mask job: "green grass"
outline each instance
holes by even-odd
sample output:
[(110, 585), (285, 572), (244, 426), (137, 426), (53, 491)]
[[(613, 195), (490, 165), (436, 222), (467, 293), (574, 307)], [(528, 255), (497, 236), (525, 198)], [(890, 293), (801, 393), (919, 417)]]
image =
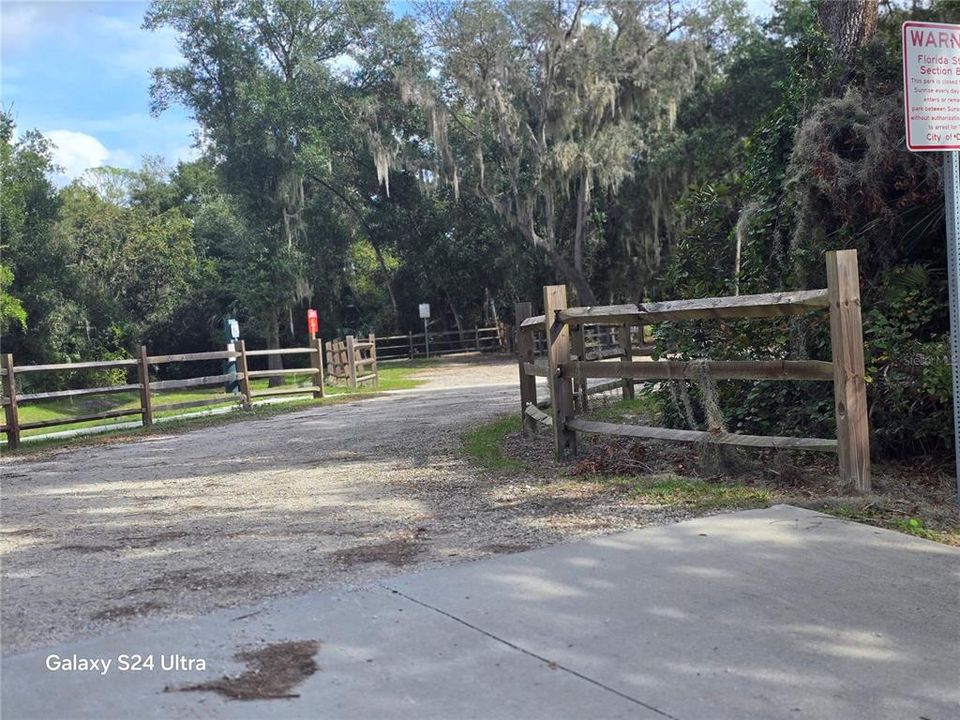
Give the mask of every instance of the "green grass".
[[(58, 419), (68, 420), (75, 417), (107, 411), (140, 408), (140, 401), (138, 391), (47, 401), (28, 401), (18, 405), (20, 423), (26, 423)], [(325, 391), (328, 398), (368, 395), (381, 391), (414, 389), (425, 381), (412, 377), (415, 373), (436, 363), (431, 360), (403, 361), (379, 366), (379, 387), (375, 389), (367, 383), (355, 391), (343, 385), (327, 385)], [(216, 397), (223, 394), (221, 387), (180, 390), (172, 390), (155, 393), (153, 397), (153, 407)], [(43, 428), (24, 430), (21, 437), (34, 437), (60, 431), (71, 430), (138, 421), (138, 415), (77, 422)], [(156, 418), (195, 416), (209, 410), (237, 405), (237, 401), (226, 400), (221, 403), (195, 408), (154, 412)], [(268, 378), (259, 378), (251, 382), (254, 392), (268, 389)], [(311, 381), (305, 376), (286, 376), (287, 385), (307, 384)], [(278, 405), (286, 410), (312, 403), (311, 400), (286, 402)], [(171, 423), (163, 423), (165, 429), (171, 429)]]
[[(955, 517), (945, 522), (934, 519), (912, 516), (904, 517), (881, 502), (877, 504), (859, 502), (855, 500), (840, 500), (838, 501), (807, 503), (810, 508), (839, 518), (883, 528), (895, 530), (918, 537), (954, 546), (960, 546), (960, 523)], [(931, 523), (940, 526), (932, 528)]]
[(590, 406), (588, 415), (591, 420), (610, 422), (620, 422), (642, 418), (650, 421), (660, 415), (660, 404), (658, 398), (649, 392), (638, 392), (636, 397), (630, 400), (620, 399), (612, 402), (602, 403), (595, 402)]
[(667, 506), (680, 506), (700, 511), (720, 509), (746, 509), (768, 507), (774, 500), (774, 494), (763, 488), (739, 484), (709, 482), (670, 475), (656, 475), (637, 477), (614, 476), (603, 480), (625, 488), (639, 501), (647, 504)]
[(379, 364), (378, 368), (379, 378), (379, 391), (414, 389), (423, 384), (424, 380), (411, 377), (417, 372), (438, 365), (441, 360), (433, 359), (427, 360), (405, 360), (393, 362), (386, 364)]
[(527, 469), (527, 465), (519, 461), (505, 456), (503, 452), (503, 444), (505, 437), (509, 434), (519, 432), (521, 428), (520, 418), (514, 415), (481, 425), (463, 436), (463, 448), (468, 457), (477, 465), (488, 470), (504, 470), (521, 471)]

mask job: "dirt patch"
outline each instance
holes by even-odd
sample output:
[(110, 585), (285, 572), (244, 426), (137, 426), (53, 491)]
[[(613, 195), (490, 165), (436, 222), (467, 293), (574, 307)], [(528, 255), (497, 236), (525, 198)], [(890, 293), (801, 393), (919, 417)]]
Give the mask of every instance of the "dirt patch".
[(250, 571), (230, 572), (209, 572), (209, 568), (201, 567), (166, 572), (149, 579), (147, 584), (133, 593), (177, 590), (198, 591), (231, 588), (239, 588), (282, 579), (287, 576), (281, 573), (259, 573)]
[(123, 548), (134, 548), (139, 549), (153, 547), (164, 542), (168, 542), (186, 537), (189, 533), (177, 531), (169, 531), (151, 535), (128, 536), (117, 538), (117, 542), (121, 544)]
[(261, 648), (243, 651), (235, 655), (234, 659), (247, 665), (247, 670), (236, 677), (225, 676), (216, 680), (175, 688), (167, 687), (164, 691), (212, 691), (231, 699), (240, 700), (283, 699), (300, 697), (296, 692), (292, 694), (291, 690), (317, 671), (318, 667), (313, 657), (320, 648), (319, 640), (278, 642)]
[(141, 549), (155, 547), (161, 543), (168, 542), (187, 537), (188, 533), (171, 531), (152, 535), (126, 536), (117, 538), (112, 545), (98, 544), (84, 544), (62, 545), (58, 549), (81, 553), (93, 553), (132, 549)]
[(608, 441), (588, 448), (587, 456), (576, 462), (573, 472), (575, 476), (587, 476), (648, 473), (654, 471), (648, 460), (648, 449), (645, 443), (630, 440), (619, 439)]
[(517, 553), (532, 549), (532, 546), (525, 544), (496, 543), (492, 544), (486, 545), (480, 548), (481, 551), (497, 554), (510, 554)]
[(12, 530), (4, 530), (0, 531), (0, 536), (9, 537), (21, 537), (45, 534), (46, 532), (43, 528), (35, 527), (33, 528), (27, 528)]
[(59, 546), (55, 549), (85, 554), (113, 551), (123, 548), (113, 545), (84, 545), (65, 545)]
[(340, 565), (350, 565), (380, 562), (392, 565), (396, 567), (401, 567), (411, 563), (424, 551), (422, 544), (408, 538), (402, 538), (375, 544), (358, 546), (344, 549), (332, 553), (333, 559)]
[(110, 607), (91, 616), (91, 620), (105, 620), (109, 621), (140, 616), (162, 609), (164, 605), (153, 602), (146, 602), (129, 605)]

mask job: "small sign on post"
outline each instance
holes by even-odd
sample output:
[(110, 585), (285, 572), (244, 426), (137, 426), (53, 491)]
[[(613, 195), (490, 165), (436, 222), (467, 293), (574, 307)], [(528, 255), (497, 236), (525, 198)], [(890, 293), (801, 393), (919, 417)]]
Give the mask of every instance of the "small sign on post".
[(316, 309), (307, 309), (306, 314), (308, 334), (311, 340), (314, 340), (319, 332), (319, 317)]
[(419, 315), (422, 320), (423, 318), (425, 342), (425, 356), (429, 359), (429, 334), (428, 327), (430, 316), (430, 305), (427, 303), (421, 303), (419, 306)]
[[(237, 378), (237, 365), (236, 358), (230, 358), (224, 361), (223, 370), (225, 375), (231, 376), (231, 379), (227, 380), (225, 384), (225, 392), (228, 394), (239, 394), (240, 388)], [(226, 318), (224, 322), (224, 331), (227, 351), (232, 352), (236, 350), (236, 342), (240, 336), (239, 325), (237, 320), (233, 318)]]
[(949, 151), (960, 150), (960, 25), (919, 22), (904, 22), (903, 27), (903, 51), (904, 95), (907, 148), (912, 151)]
[(960, 234), (960, 159), (957, 152), (960, 148), (960, 25), (919, 22), (904, 22), (902, 29), (905, 119), (907, 148), (914, 152), (944, 151), (943, 178), (944, 182), (950, 324), (950, 335), (954, 422), (954, 438), (957, 473), (957, 502), (960, 507)]

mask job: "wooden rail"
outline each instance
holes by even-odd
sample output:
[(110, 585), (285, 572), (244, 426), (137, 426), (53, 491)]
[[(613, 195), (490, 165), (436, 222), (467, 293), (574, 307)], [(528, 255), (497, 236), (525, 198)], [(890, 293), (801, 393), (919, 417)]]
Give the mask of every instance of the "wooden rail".
[(769, 380), (809, 380), (832, 381), (834, 373), (831, 362), (815, 361), (692, 361), (662, 360), (646, 362), (587, 362), (573, 361), (562, 364), (562, 372), (570, 377), (583, 378), (629, 378), (647, 380), (695, 379), (703, 373), (714, 379)]
[(121, 360), (99, 361), (37, 365), (16, 366), (15, 371), (16, 374), (20, 374), (40, 372), (65, 371), (71, 371), (91, 369), (107, 369), (134, 366), (139, 362), (135, 359), (119, 359)]
[(21, 394), (17, 395), (20, 402), (28, 401), (47, 400), (68, 398), (88, 395), (127, 392), (139, 389), (140, 384), (126, 384), (122, 385), (76, 389), (61, 391), (57, 391)]
[(199, 361), (223, 359), (233, 359), (239, 357), (239, 351), (213, 351), (207, 352), (150, 356), (147, 357), (147, 362), (152, 365), (179, 362)]
[(553, 423), (552, 418), (541, 410), (535, 405), (528, 405), (525, 410), (525, 415), (537, 422), (538, 422), (547, 427), (552, 427)]
[(225, 393), (217, 396), (201, 399), (174, 403), (170, 403), (154, 407), (154, 411), (168, 411), (232, 403), (242, 403), (242, 396)]
[(236, 374), (225, 373), (216, 375), (191, 378), (149, 382), (149, 390), (152, 392), (162, 390), (178, 389), (223, 384), (230, 381), (243, 378)]
[[(19, 423), (19, 429), (24, 430), (51, 427), (59, 425), (83, 422), (95, 420), (112, 418), (135, 415), (141, 415), (143, 411), (139, 409), (132, 409), (107, 411), (72, 417), (67, 421), (58, 418), (49, 420), (23, 423)], [(5, 426), (4, 430), (8, 430)]]
[(247, 375), (251, 378), (291, 375), (315, 374), (315, 369), (309, 367), (307, 368), (293, 368), (269, 370), (248, 371)]
[[(517, 342), (521, 389), (521, 411), (526, 433), (549, 417), (558, 458), (576, 452), (577, 432), (688, 442), (703, 442), (737, 446), (837, 452), (840, 478), (860, 491), (870, 491), (869, 443), (858, 270), (856, 250), (828, 252), (826, 256), (828, 287), (823, 289), (626, 305), (567, 307), (564, 286), (544, 287), (544, 315), (533, 316), (529, 302), (517, 305)], [(744, 435), (735, 433), (685, 430), (596, 422), (574, 417), (574, 409), (587, 410), (588, 396), (598, 388), (587, 388), (587, 378), (616, 378), (606, 388), (622, 383), (624, 397), (631, 397), (635, 381), (694, 380), (704, 375), (719, 380), (766, 380), (833, 381), (837, 439)], [(693, 361), (675, 360), (636, 362), (630, 327), (669, 321), (779, 317), (829, 309), (832, 361), (794, 360)], [(605, 362), (594, 359), (604, 351), (588, 350), (584, 329), (592, 324), (619, 324), (623, 328), (618, 335), (622, 362)], [(535, 377), (548, 379), (550, 416), (538, 411)], [(542, 333), (546, 358), (536, 361), (537, 331)]]
[(278, 355), (307, 354), (315, 352), (315, 348), (286, 348), (270, 349), (250, 350), (246, 351), (247, 357), (263, 356)]
[[(559, 312), (558, 320), (571, 325), (587, 323), (606, 324), (638, 324), (705, 319), (732, 319), (759, 318), (794, 315), (829, 307), (828, 289), (818, 289), (792, 292), (731, 296), (650, 303), (569, 308)], [(543, 315), (526, 319), (522, 327), (532, 327), (543, 323)]]
[(567, 423), (568, 427), (574, 430), (589, 433), (686, 442), (702, 442), (750, 447), (815, 450), (836, 452), (838, 444), (836, 439), (805, 438), (749, 435), (730, 433), (714, 433), (710, 432), (596, 422), (575, 418)]

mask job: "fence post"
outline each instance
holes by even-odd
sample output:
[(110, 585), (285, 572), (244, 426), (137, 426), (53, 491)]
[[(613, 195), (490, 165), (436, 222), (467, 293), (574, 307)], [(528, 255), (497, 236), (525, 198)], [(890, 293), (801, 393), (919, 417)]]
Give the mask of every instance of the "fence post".
[[(632, 361), (632, 351), (631, 324), (625, 323), (619, 329), (619, 337), (623, 360), (628, 362)], [(634, 384), (633, 379), (629, 378), (623, 379), (622, 398), (625, 400), (631, 400), (635, 398)]]
[(349, 374), (350, 387), (356, 390), (357, 386), (355, 339), (353, 335), (348, 335), (346, 339), (347, 359)]
[(480, 333), (479, 327), (475, 325), (475, 348), (477, 352), (481, 352), (481, 345), (479, 331)]
[(326, 362), (327, 374), (335, 378), (338, 376), (335, 354), (336, 351), (334, 341), (328, 341), (325, 343), (326, 355)]
[[(570, 327), (571, 348), (573, 353), (577, 358), (581, 362), (586, 360), (585, 341), (585, 326), (581, 324)], [(579, 401), (581, 412), (586, 412), (588, 408), (587, 381), (583, 378), (574, 378), (574, 392)]]
[(865, 492), (871, 489), (868, 422), (858, 266), (856, 249), (826, 252), (826, 262), (830, 311), (831, 347), (834, 376), (834, 389), (840, 477), (843, 482), (851, 483), (857, 491)]
[(534, 339), (531, 330), (524, 330), (521, 326), (523, 321), (533, 315), (532, 302), (522, 302), (515, 305), (516, 337), (516, 343), (519, 371), (520, 396), (522, 431), (525, 436), (537, 431), (537, 422), (526, 414), (526, 408), (530, 405), (536, 405), (536, 377), (528, 375), (525, 371), (524, 363), (535, 363)]
[(245, 340), (241, 339), (239, 342), (240, 362), (240, 371), (242, 375), (241, 382), (241, 387), (244, 398), (242, 406), (243, 410), (248, 410), (252, 408), (252, 396), (251, 385), (249, 375), (248, 359), (245, 346)]
[(409, 359), (412, 360), (414, 359), (414, 349), (413, 336), (412, 331), (408, 331), (409, 355)]
[(4, 406), (8, 449), (17, 449), (20, 444), (20, 432), (19, 415), (17, 402), (13, 355), (9, 353), (3, 356), (3, 366), (6, 372), (3, 378), (4, 391), (8, 403)]
[(141, 409), (142, 425), (145, 427), (153, 425), (152, 397), (150, 389), (149, 368), (147, 350), (146, 345), (141, 345), (138, 366), (138, 378)]
[(376, 337), (374, 333), (369, 333), (368, 340), (370, 344), (370, 356), (372, 372), (374, 376), (374, 387), (376, 390), (379, 386), (379, 381), (377, 357), (376, 342)]
[(576, 433), (566, 428), (566, 421), (573, 418), (573, 393), (571, 380), (561, 376), (561, 365), (571, 360), (570, 331), (568, 324), (557, 321), (557, 312), (567, 308), (566, 285), (544, 286), (544, 310), (548, 373), (547, 380), (550, 392), (555, 451), (559, 460), (576, 453), (577, 447)]
[(323, 341), (319, 338), (313, 338), (311, 342), (315, 351), (311, 355), (311, 364), (314, 369), (314, 373), (316, 384), (320, 390), (313, 393), (313, 398), (315, 399), (324, 397), (325, 393), (324, 384), (323, 359)]

